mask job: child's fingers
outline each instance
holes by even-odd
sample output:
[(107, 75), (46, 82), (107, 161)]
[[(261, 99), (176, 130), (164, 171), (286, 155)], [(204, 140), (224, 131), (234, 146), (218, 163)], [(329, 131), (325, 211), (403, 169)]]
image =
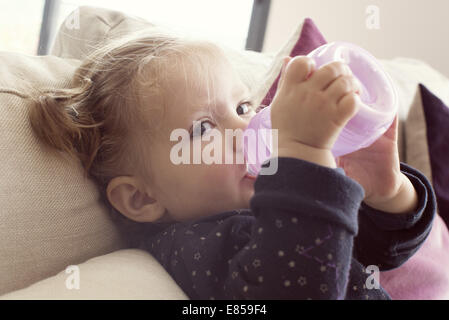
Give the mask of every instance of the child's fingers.
[(344, 118), (346, 124), (347, 120), (348, 121), (356, 114), (360, 107), (360, 99), (358, 95), (353, 92), (351, 92), (346, 94), (339, 100), (338, 105), (339, 114)]
[(326, 90), (329, 85), (337, 78), (344, 75), (351, 75), (352, 73), (348, 66), (344, 63), (339, 61), (335, 61), (327, 64), (322, 67), (313, 73), (309, 80), (310, 84), (314, 86), (320, 90)]
[(383, 135), (393, 140), (397, 139), (398, 131), (398, 116), (397, 113), (392, 123), (385, 133)]
[(315, 64), (314, 60), (306, 56), (297, 56), (290, 59), (290, 60), (285, 68), (283, 83), (286, 86), (295, 86), (303, 82), (308, 78), (310, 74), (314, 72), (315, 68)]
[(281, 87), (283, 84), (285, 76), (285, 70), (288, 63), (291, 59), (292, 58), (288, 56), (283, 58), (283, 64), (281, 70), (281, 74), (278, 87)]
[(346, 94), (350, 92), (357, 92), (360, 88), (358, 81), (352, 76), (343, 75), (333, 81), (325, 91), (326, 95), (333, 101), (338, 103), (341, 98)]

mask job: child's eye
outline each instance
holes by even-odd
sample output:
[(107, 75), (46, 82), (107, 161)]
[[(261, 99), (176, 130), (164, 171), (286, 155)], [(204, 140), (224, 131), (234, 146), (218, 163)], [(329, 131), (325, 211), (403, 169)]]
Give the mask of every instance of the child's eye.
[(252, 110), (251, 107), (252, 106), (251, 102), (247, 101), (246, 102), (242, 102), (237, 108), (236, 110), (239, 115), (248, 113), (248, 112)]
[(212, 128), (212, 125), (210, 121), (206, 121), (206, 120), (204, 121), (198, 121), (196, 126), (194, 126), (191, 134), (191, 138), (193, 138), (197, 136), (203, 136), (203, 135), (207, 130), (207, 125), (211, 128)]

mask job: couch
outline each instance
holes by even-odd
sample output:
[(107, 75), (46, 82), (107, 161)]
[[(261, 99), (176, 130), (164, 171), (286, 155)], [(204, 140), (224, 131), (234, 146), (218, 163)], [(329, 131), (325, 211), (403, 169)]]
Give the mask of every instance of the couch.
[[(62, 24), (49, 56), (33, 56), (10, 52), (0, 52), (0, 272), (0, 299), (189, 299), (157, 261), (148, 252), (128, 247), (126, 237), (111, 220), (108, 210), (102, 202), (93, 182), (85, 178), (79, 161), (64, 156), (41, 145), (33, 135), (27, 120), (28, 87), (55, 88), (71, 86), (71, 76), (83, 57), (102, 41), (143, 28), (159, 28), (148, 21), (116, 11), (91, 7), (79, 7), (80, 28), (76, 29), (68, 23)], [(423, 140), (422, 115), (411, 112), (418, 101), (416, 97), (418, 83), (423, 83), (445, 101), (449, 102), (449, 80), (424, 62), (409, 57), (381, 61), (397, 86), (400, 99), (399, 120), (399, 140), (401, 161), (405, 161), (431, 177), (426, 145)], [(276, 53), (260, 53), (223, 47), (242, 78), (250, 87), (256, 100), (260, 102), (279, 72), (282, 57), (289, 54), (304, 25), (302, 20), (288, 40)]]

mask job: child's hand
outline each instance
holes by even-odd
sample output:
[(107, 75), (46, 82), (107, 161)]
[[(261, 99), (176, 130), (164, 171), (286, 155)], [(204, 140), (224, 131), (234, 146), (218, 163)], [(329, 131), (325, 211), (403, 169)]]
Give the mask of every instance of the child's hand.
[(345, 170), (346, 175), (361, 184), (365, 191), (365, 195), (364, 202), (368, 205), (379, 210), (394, 213), (402, 213), (409, 212), (415, 209), (417, 205), (417, 196), (414, 188), (410, 181), (400, 170), (400, 165), (397, 142), (398, 120), (396, 116), (390, 128), (378, 139), (371, 146), (337, 158), (337, 165)]
[[(313, 59), (303, 56), (285, 59), (277, 92), (271, 105), (271, 111), (272, 129), (278, 129), (278, 137), (279, 155), (290, 155), (290, 151), (304, 150), (299, 157), (303, 159), (316, 162), (322, 165), (323, 161), (314, 161), (314, 156), (310, 158), (310, 154), (327, 153), (325, 157), (329, 160), (330, 151), (342, 129), (358, 110), (360, 106), (357, 92), (361, 90), (358, 81), (354, 78), (348, 66), (341, 62), (332, 62), (316, 70)], [(289, 152), (283, 153), (286, 149)]]

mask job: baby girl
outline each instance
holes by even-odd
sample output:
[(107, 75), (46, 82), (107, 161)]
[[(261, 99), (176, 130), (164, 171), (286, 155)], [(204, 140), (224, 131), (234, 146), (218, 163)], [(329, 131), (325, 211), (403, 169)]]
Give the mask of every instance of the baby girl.
[[(277, 93), (272, 103), (272, 128), (278, 130), (277, 170), (276, 174), (253, 177), (247, 174), (246, 164), (203, 163), (197, 164), (175, 164), (169, 159), (173, 145), (200, 140), (201, 150), (207, 146), (203, 139), (218, 131), (223, 138), (225, 129), (245, 129), (256, 109), (248, 87), (243, 84), (220, 48), (208, 42), (182, 39), (173, 35), (136, 33), (110, 42), (89, 55), (77, 69), (71, 88), (39, 93), (30, 111), (30, 123), (36, 135), (49, 146), (79, 158), (88, 176), (96, 182), (105, 202), (130, 233), (139, 235), (136, 246), (150, 252), (163, 266), (191, 299), (390, 299), (389, 295), (379, 284), (377, 271), (393, 269), (407, 261), (420, 247), (429, 233), (435, 212), (435, 197), (429, 181), (417, 170), (399, 161), (397, 146), (397, 118), (387, 132), (370, 147), (336, 159), (330, 151), (341, 130), (358, 109), (360, 87), (345, 64), (336, 61), (317, 69), (308, 57), (285, 57)], [(214, 139), (213, 144), (236, 157), (242, 152), (241, 142), (235, 139), (231, 145)], [(189, 141), (171, 141), (171, 132), (181, 128), (189, 131)], [(271, 157), (263, 166), (270, 166)]]

